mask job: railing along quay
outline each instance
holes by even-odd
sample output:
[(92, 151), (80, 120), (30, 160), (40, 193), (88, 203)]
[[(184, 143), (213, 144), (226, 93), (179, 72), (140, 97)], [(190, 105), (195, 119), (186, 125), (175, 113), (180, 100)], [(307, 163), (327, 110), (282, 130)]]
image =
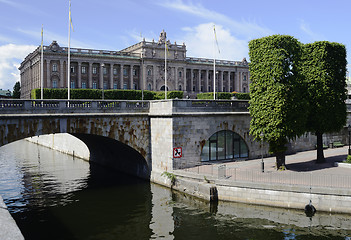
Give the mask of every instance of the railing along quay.
[(148, 113), (150, 104), (149, 101), (117, 100), (25, 100), (11, 99), (13, 100), (0, 99), (0, 114), (25, 114), (48, 113), (104, 113), (123, 112), (144, 113)]
[(226, 180), (236, 182), (240, 182), (261, 183), (274, 185), (279, 184), (279, 185), (300, 186), (314, 187), (337, 188), (343, 188), (347, 189), (351, 188), (351, 176), (347, 175), (327, 174), (323, 174), (302, 172), (280, 171), (275, 171), (263, 172), (256, 170), (251, 170), (229, 167), (224, 164), (219, 165), (203, 165), (191, 168), (181, 169), (176, 171), (182, 171), (190, 173), (193, 173), (209, 177), (219, 180)]

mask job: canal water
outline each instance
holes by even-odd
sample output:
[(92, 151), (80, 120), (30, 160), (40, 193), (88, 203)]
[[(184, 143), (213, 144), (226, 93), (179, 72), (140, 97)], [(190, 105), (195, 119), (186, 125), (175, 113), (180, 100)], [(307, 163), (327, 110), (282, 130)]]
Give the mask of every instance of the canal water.
[(0, 148), (0, 193), (26, 239), (85, 239), (202, 239), (350, 239), (351, 233), (351, 223), (349, 215), (333, 215), (318, 213), (312, 218), (306, 217), (303, 211), (298, 211), (221, 202), (217, 205), (212, 205), (186, 195), (173, 192), (166, 188), (127, 176), (109, 169), (103, 168), (55, 151), (22, 140)]

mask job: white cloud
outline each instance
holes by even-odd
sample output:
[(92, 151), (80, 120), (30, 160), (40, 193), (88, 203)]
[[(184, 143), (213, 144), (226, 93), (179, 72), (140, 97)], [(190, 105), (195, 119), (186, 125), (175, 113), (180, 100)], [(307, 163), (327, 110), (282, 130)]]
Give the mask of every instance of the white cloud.
[(253, 39), (251, 38), (261, 37), (273, 34), (273, 31), (265, 27), (260, 26), (254, 22), (240, 21), (235, 20), (223, 14), (207, 9), (200, 4), (193, 4), (191, 1), (186, 3), (181, 0), (164, 0), (157, 3), (159, 5), (166, 8), (172, 9), (190, 14), (197, 17), (205, 19), (205, 20), (214, 22), (217, 24), (221, 24), (229, 28), (238, 35), (242, 35), (248, 38)]
[[(196, 57), (213, 58), (214, 54), (214, 50), (215, 38), (213, 28), (214, 23), (208, 23), (202, 24), (192, 28), (188, 27), (182, 29), (185, 31), (185, 36), (183, 40), (188, 48), (187, 56), (192, 57)], [(218, 54), (218, 50), (216, 45), (216, 59), (230, 60), (241, 61), (244, 57), (248, 58), (248, 42), (245, 40), (240, 40), (233, 36), (230, 30), (225, 28), (221, 25), (216, 25), (216, 32), (220, 54)]]
[(18, 69), (19, 65), (23, 60), (30, 52), (34, 51), (37, 46), (29, 45), (23, 45), (8, 44), (4, 45), (0, 45), (0, 89), (8, 89), (12, 90), (15, 83), (20, 80), (20, 74)]

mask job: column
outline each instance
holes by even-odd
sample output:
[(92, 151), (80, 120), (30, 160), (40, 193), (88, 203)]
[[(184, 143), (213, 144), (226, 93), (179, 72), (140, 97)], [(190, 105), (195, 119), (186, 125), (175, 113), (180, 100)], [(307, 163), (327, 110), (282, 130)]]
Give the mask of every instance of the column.
[(193, 72), (194, 74), (193, 69), (190, 69), (190, 76), (191, 74), (190, 79), (191, 79), (190, 84), (190, 92), (193, 92), (193, 80), (194, 82), (193, 76)]
[(223, 92), (223, 71), (220, 71), (219, 74), (219, 92)]
[(92, 67), (93, 63), (91, 62), (89, 62), (89, 68), (88, 72), (89, 70), (88, 76), (89, 74), (88, 78), (89, 78), (88, 88), (92, 89), (93, 88), (92, 84), (93, 86), (92, 81)]
[(228, 71), (227, 74), (227, 91), (230, 92), (231, 92), (230, 89), (230, 71)]
[(186, 82), (187, 78), (186, 80), (186, 74), (187, 70), (185, 66), (183, 69), (183, 73), (184, 83), (183, 90), (184, 92), (187, 91), (187, 80)]
[(129, 89), (134, 89), (133, 82), (133, 71), (134, 65), (130, 65), (130, 78)]
[(76, 88), (81, 88), (81, 62), (78, 62), (78, 70), (77, 68), (78, 76), (78, 82)]
[(60, 88), (64, 88), (64, 81), (65, 77), (63, 69), (64, 65), (64, 61), (62, 60), (60, 60)]
[(100, 63), (99, 79), (99, 88), (102, 89), (103, 89), (103, 81), (104, 83), (103, 78), (103, 63)]
[(124, 65), (122, 64), (120, 64), (120, 89), (124, 89), (124, 78), (123, 80), (124, 75), (124, 71), (123, 68), (124, 70)]
[(178, 79), (179, 75), (179, 67), (175, 67), (175, 90), (178, 91), (179, 89)]
[(196, 92), (201, 92), (201, 69), (199, 69), (198, 72), (198, 91)]
[(51, 71), (50, 64), (50, 60), (46, 60), (47, 65), (46, 67), (47, 71), (47, 75), (46, 82), (47, 82), (46, 84), (46, 88), (50, 88), (53, 86), (49, 83), (51, 82), (50, 79), (51, 81), (50, 76)]
[(114, 75), (113, 70), (113, 63), (111, 63), (110, 66), (110, 89), (113, 89), (114, 88), (113, 83), (113, 78), (114, 77), (113, 73)]
[(142, 62), (141, 69), (141, 73), (140, 77), (141, 75), (140, 82), (140, 89), (142, 90), (146, 90), (146, 86), (145, 88), (146, 84), (145, 85), (146, 81), (146, 67), (144, 62)]
[(156, 65), (153, 65), (153, 72), (152, 70), (153, 78), (153, 86), (152, 90), (155, 91), (157, 91), (156, 80)]
[(204, 92), (208, 92), (209, 80), (209, 71), (207, 68), (205, 74), (206, 74), (204, 82)]

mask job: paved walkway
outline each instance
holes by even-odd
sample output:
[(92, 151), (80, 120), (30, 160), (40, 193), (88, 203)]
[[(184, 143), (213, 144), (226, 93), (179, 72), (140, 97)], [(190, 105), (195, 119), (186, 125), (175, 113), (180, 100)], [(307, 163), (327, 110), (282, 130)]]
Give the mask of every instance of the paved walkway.
[(341, 147), (343, 148), (325, 149), (324, 152), (326, 162), (322, 164), (316, 164), (316, 150), (300, 152), (298, 153), (286, 156), (286, 161), (287, 171), (277, 171), (275, 168), (275, 157), (270, 157), (264, 158), (265, 171), (262, 173), (261, 159), (255, 159), (246, 161), (218, 163), (213, 163), (183, 170), (187, 171), (210, 176), (221, 179), (226, 179), (234, 181), (257, 182), (276, 184), (283, 184), (296, 185), (313, 186), (333, 188), (351, 188), (351, 168), (339, 167), (335, 167), (335, 162), (341, 162), (346, 159), (348, 151), (348, 147)]

